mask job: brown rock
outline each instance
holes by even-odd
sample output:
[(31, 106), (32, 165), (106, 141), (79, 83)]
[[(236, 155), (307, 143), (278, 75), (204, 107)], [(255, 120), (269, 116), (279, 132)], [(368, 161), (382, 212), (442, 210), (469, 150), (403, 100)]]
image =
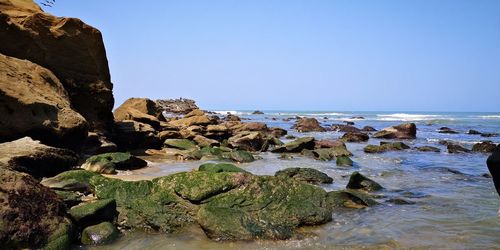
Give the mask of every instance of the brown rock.
[(293, 127), (295, 129), (300, 132), (323, 132), (327, 130), (321, 126), (318, 121), (314, 118), (300, 118)]
[(216, 140), (210, 139), (200, 135), (196, 135), (193, 139), (200, 147), (209, 147), (218, 146), (221, 144)]
[(168, 131), (162, 131), (158, 133), (158, 137), (163, 141), (167, 139), (177, 139), (182, 138), (182, 136), (180, 132), (176, 131), (166, 130)]
[(482, 141), (484, 142), (477, 143), (473, 145), (472, 150), (474, 152), (488, 153), (492, 153), (495, 150), (496, 146), (492, 141)]
[(187, 127), (195, 125), (199, 125), (206, 126), (204, 125), (214, 124), (215, 121), (207, 116), (205, 115), (201, 115), (203, 116), (193, 116), (170, 121), (170, 124), (174, 126), (181, 127)]
[(118, 147), (122, 149), (134, 149), (161, 148), (162, 142), (159, 138), (155, 129), (151, 125), (131, 120), (123, 120), (115, 123), (115, 132), (113, 135), (113, 141), (117, 143)]
[(80, 148), (87, 135), (87, 123), (81, 115), (72, 109), (67, 93), (60, 82), (49, 70), (28, 61), (5, 56), (0, 54), (0, 142), (14, 140), (26, 136), (39, 140), (48, 145), (76, 149)]
[(357, 133), (361, 132), (361, 130), (351, 125), (339, 124), (334, 124), (332, 125), (332, 129), (333, 131), (342, 132), (348, 132)]
[(408, 123), (404, 124), (399, 125), (386, 128), (378, 132), (373, 135), (374, 138), (395, 139), (415, 139), (416, 137), (416, 125), (413, 123)]
[(185, 115), (184, 118), (186, 118), (196, 116), (203, 116), (205, 115), (205, 111), (204, 113), (203, 111), (199, 109), (196, 109), (192, 111)]
[[(148, 119), (146, 120), (155, 120), (155, 125), (161, 121), (165, 120), (162, 114), (161, 109), (157, 106), (155, 102), (149, 99), (145, 98), (129, 98), (113, 112), (114, 119), (118, 121), (125, 120), (135, 120), (141, 122), (146, 122), (141, 120), (137, 117), (136, 113), (147, 115)], [(153, 115), (154, 119), (149, 117)], [(153, 124), (149, 124), (153, 126)]]
[(263, 144), (264, 146), (265, 141), (264, 137), (262, 133), (257, 131), (243, 131), (229, 138), (228, 141), (229, 145), (234, 148), (250, 151), (259, 151), (263, 149)]
[(156, 101), (157, 105), (161, 110), (169, 113), (182, 114), (186, 114), (196, 109), (200, 109), (198, 107), (193, 100), (182, 98), (178, 98), (180, 99), (174, 99), (158, 100)]
[(350, 142), (364, 142), (369, 140), (369, 136), (367, 134), (363, 133), (346, 132), (341, 138), (343, 141)]
[(3, 40), (0, 44), (0, 53), (10, 56), (31, 61), (48, 69), (58, 78), (67, 92), (72, 107), (84, 117), (93, 129), (103, 130), (111, 128), (113, 121), (112, 110), (114, 102), (112, 92), (112, 87), (105, 50), (100, 32), (96, 29), (75, 18), (59, 18), (44, 12), (29, 1), (12, 1), (2, 0), (0, 6), (0, 36)]

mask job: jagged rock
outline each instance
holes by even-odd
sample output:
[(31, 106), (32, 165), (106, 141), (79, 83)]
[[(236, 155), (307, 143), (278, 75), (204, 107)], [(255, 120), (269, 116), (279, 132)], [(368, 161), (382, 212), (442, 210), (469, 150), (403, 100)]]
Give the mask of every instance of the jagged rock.
[(356, 171), (357, 172), (353, 172), (346, 187), (346, 188), (351, 189), (362, 189), (368, 191), (375, 191), (383, 189), (381, 185)]
[(311, 150), (314, 149), (315, 145), (315, 141), (314, 137), (303, 137), (287, 143), (272, 150), (273, 153), (282, 153), (287, 152), (292, 153), (296, 153), (300, 152), (305, 149)]
[(470, 152), (470, 150), (459, 145), (455, 144), (448, 144), (447, 147), (448, 153), (466, 153)]
[(399, 125), (386, 128), (378, 132), (373, 135), (374, 138), (395, 139), (415, 139), (416, 137), (416, 125), (413, 123), (408, 123), (404, 124)]
[(65, 205), (52, 190), (39, 184), (38, 181), (29, 175), (6, 169), (0, 167), (0, 240), (2, 249), (14, 249), (37, 248), (45, 247), (53, 249), (68, 249), (71, 243), (72, 233), (70, 220), (65, 217)]
[(203, 147), (208, 147), (219, 146), (220, 144), (220, 142), (216, 140), (207, 138), (203, 136), (200, 135), (196, 135), (193, 139), (198, 145), (198, 146)]
[(256, 131), (243, 131), (233, 136), (228, 139), (228, 143), (231, 147), (244, 150), (251, 151), (264, 151), (268, 149), (264, 148), (263, 148), (265, 141), (264, 135), (260, 132)]
[(96, 225), (91, 226), (87, 227), (82, 231), (81, 240), (82, 244), (87, 245), (100, 245), (112, 242), (119, 236), (119, 232), (113, 224), (109, 222), (103, 222)]
[(115, 131), (112, 140), (117, 144), (119, 148), (124, 150), (131, 149), (161, 148), (162, 142), (159, 138), (157, 132), (151, 125), (135, 121), (129, 120), (124, 120), (122, 121), (116, 122)]
[[(61, 82), (68, 94), (71, 106), (86, 119), (92, 129), (97, 130), (103, 130), (110, 129), (113, 123), (112, 109), (114, 104), (108, 64), (101, 34), (98, 30), (75, 18), (59, 18), (44, 12), (30, 1), (2, 1), (0, 8), (0, 36), (3, 40), (0, 44), (0, 53), (22, 59), (26, 59), (50, 70)], [(44, 112), (44, 108), (37, 111)]]
[(473, 145), (472, 150), (474, 152), (491, 153), (495, 150), (496, 146), (492, 141), (482, 141), (484, 142), (477, 143)]
[(204, 126), (215, 123), (215, 120), (205, 115), (202, 115), (198, 116), (193, 116), (170, 121), (169, 123), (174, 126), (179, 127), (184, 127), (186, 128), (195, 125), (199, 125)]
[[(0, 123), (0, 142), (11, 141), (26, 136), (42, 141), (45, 145), (74, 149), (79, 149), (86, 137), (88, 128), (87, 121), (78, 113), (72, 109), (68, 94), (60, 82), (52, 72), (38, 65), (25, 60), (21, 60), (0, 54), (0, 112), (1, 116)], [(0, 52), (2, 46), (6, 46), (10, 38), (3, 35), (2, 20), (3, 12), (0, 11), (0, 33), (3, 40), (0, 44)], [(12, 41), (17, 46), (21, 41)], [(0, 10), (4, 7), (0, 3)]]
[(159, 107), (161, 109), (166, 112), (170, 113), (181, 114), (186, 114), (192, 111), (192, 110), (199, 109), (198, 107), (193, 100), (182, 98), (178, 98), (180, 99), (175, 99), (157, 100), (156, 103)]
[(369, 136), (367, 134), (363, 133), (359, 133), (347, 132), (341, 138), (341, 140), (348, 142), (364, 142), (369, 140)]
[(158, 127), (161, 121), (165, 120), (160, 109), (155, 102), (149, 99), (145, 98), (129, 98), (114, 111), (113, 113), (115, 120), (119, 121), (126, 120), (134, 120), (139, 122), (148, 123), (154, 127)]
[(207, 115), (202, 110), (198, 109), (195, 109), (191, 111), (184, 116), (184, 118), (187, 118), (197, 116), (202, 116)]
[(379, 146), (375, 145), (368, 145), (364, 148), (364, 152), (367, 153), (382, 153), (388, 151), (398, 151), (411, 148), (409, 146), (401, 142), (396, 142), (392, 143), (386, 142), (380, 142), (380, 144)]
[(416, 147), (415, 149), (419, 151), (426, 152), (440, 152), (441, 150), (439, 148), (430, 146), (422, 146), (420, 147)]
[(115, 174), (117, 170), (132, 170), (142, 168), (147, 166), (147, 162), (128, 153), (118, 152), (111, 153), (106, 153), (93, 156), (87, 159), (85, 163), (80, 168), (93, 172), (107, 174)]
[(327, 183), (332, 183), (333, 179), (326, 174), (322, 172), (312, 168), (286, 168), (275, 173), (276, 178), (277, 177), (284, 178), (291, 178), (296, 180), (305, 182), (313, 184)]
[(299, 132), (322, 132), (326, 131), (326, 129), (320, 125), (320, 123), (314, 118), (300, 118), (292, 128), (296, 129)]
[(42, 177), (53, 176), (64, 171), (68, 170), (77, 164), (78, 159), (78, 155), (71, 150), (56, 148), (44, 145), (37, 141), (35, 141), (28, 137), (26, 137), (13, 141), (0, 144), (0, 166), (3, 165), (13, 170), (28, 173), (36, 177)]

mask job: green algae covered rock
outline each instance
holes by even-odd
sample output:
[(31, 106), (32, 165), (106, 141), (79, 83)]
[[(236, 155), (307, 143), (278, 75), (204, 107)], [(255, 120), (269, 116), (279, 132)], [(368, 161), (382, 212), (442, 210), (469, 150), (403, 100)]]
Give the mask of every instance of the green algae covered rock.
[(138, 169), (147, 166), (147, 162), (139, 158), (134, 156), (129, 153), (117, 152), (111, 153), (106, 153), (93, 156), (87, 159), (85, 163), (81, 167), (86, 170), (93, 172), (107, 174), (115, 174), (117, 170), (129, 170)]
[(164, 142), (164, 146), (167, 147), (175, 148), (183, 150), (189, 150), (197, 148), (196, 143), (193, 142), (193, 141), (186, 139), (166, 139)]
[(96, 224), (105, 221), (114, 221), (117, 214), (116, 207), (116, 201), (113, 199), (106, 199), (102, 200), (98, 200), (94, 202), (88, 203), (84, 203), (77, 206), (72, 207), (68, 212), (78, 225), (84, 227), (90, 225)]
[(241, 150), (237, 150), (232, 152), (222, 154), (222, 158), (229, 159), (236, 162), (243, 163), (251, 162), (255, 161), (255, 160), (254, 156), (250, 153), (246, 151)]
[(367, 194), (359, 191), (346, 189), (348, 190), (333, 191), (328, 193), (328, 201), (329, 205), (333, 207), (362, 208), (377, 205), (378, 203), (372, 198)]
[(375, 191), (383, 189), (381, 185), (356, 171), (357, 172), (353, 172), (346, 187), (346, 188), (351, 189), (362, 189), (368, 191)]
[(296, 180), (314, 184), (325, 183), (332, 183), (333, 179), (326, 174), (322, 172), (312, 168), (288, 168), (279, 171), (275, 173), (276, 178), (277, 177), (284, 178), (292, 178)]
[(100, 199), (114, 199), (118, 206), (126, 206), (131, 203), (135, 200), (144, 198), (151, 194), (151, 191), (153, 184), (151, 181), (124, 181), (117, 179), (107, 178), (100, 175), (90, 178), (90, 184), (92, 187), (96, 196)]
[(50, 235), (47, 241), (48, 243), (42, 248), (45, 250), (53, 250), (70, 249), (71, 244), (72, 244), (74, 232), (72, 222), (68, 219), (66, 219), (64, 223), (60, 224), (56, 230)]
[(57, 195), (67, 206), (67, 207), (71, 207), (77, 205), (82, 202), (83, 193), (69, 191), (59, 190), (54, 190), (54, 191)]
[(119, 232), (113, 224), (109, 222), (103, 222), (96, 225), (90, 226), (85, 228), (82, 232), (81, 236), (81, 240), (82, 244), (87, 245), (99, 245), (109, 243), (116, 239), (119, 235)]
[(80, 169), (72, 170), (61, 173), (53, 177), (44, 179), (41, 182), (41, 184), (52, 189), (59, 190), (71, 191), (90, 192), (89, 182), (91, 177), (99, 175), (96, 173)]
[(403, 150), (411, 148), (410, 147), (404, 143), (400, 142), (388, 143), (390, 142), (380, 142), (380, 146), (374, 145), (368, 145), (364, 148), (364, 152), (367, 153), (380, 153), (388, 151), (398, 151)]
[(200, 171), (212, 172), (216, 173), (225, 172), (248, 172), (232, 164), (228, 163), (206, 163), (201, 165), (200, 165), (198, 169)]
[(336, 165), (339, 166), (353, 166), (353, 161), (347, 156), (341, 156), (337, 157), (336, 161)]

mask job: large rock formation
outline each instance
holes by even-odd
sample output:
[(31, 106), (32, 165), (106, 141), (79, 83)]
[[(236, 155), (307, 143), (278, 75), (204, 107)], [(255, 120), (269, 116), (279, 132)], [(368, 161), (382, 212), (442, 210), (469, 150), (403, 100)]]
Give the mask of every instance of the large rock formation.
[(0, 53), (10, 56), (31, 61), (48, 69), (59, 79), (67, 92), (72, 106), (87, 120), (93, 129), (104, 130), (110, 127), (113, 121), (112, 110), (114, 102), (112, 92), (112, 87), (105, 50), (100, 32), (96, 29), (75, 18), (59, 18), (44, 12), (30, 0), (0, 0), (0, 35), (2, 42), (0, 42)]
[(169, 113), (182, 114), (186, 114), (194, 110), (199, 109), (198, 107), (193, 100), (182, 98), (178, 98), (180, 99), (175, 99), (157, 100), (156, 102), (159, 107), (164, 111)]
[(87, 123), (81, 115), (72, 109), (67, 93), (57, 78), (48, 70), (26, 60), (22, 60), (0, 54), (0, 142), (12, 140), (27, 136), (40, 140), (45, 144), (62, 147), (77, 148), (87, 136)]
[(150, 124), (150, 125), (155, 126), (159, 125), (159, 120), (164, 120), (161, 110), (154, 101), (146, 98), (129, 98), (113, 112), (115, 120), (119, 121), (126, 120), (133, 120)]

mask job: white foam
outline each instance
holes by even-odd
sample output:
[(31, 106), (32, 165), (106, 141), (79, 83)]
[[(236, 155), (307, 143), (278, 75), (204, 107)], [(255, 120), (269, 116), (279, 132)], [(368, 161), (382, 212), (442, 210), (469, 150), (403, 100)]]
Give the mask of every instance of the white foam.
[(486, 115), (482, 116), (479, 116), (480, 118), (485, 119), (500, 119), (500, 115)]
[(389, 121), (416, 121), (435, 120), (441, 119), (444, 120), (452, 120), (454, 119), (441, 115), (417, 114), (397, 113), (393, 114), (379, 114), (376, 116), (380, 118), (376, 120)]

